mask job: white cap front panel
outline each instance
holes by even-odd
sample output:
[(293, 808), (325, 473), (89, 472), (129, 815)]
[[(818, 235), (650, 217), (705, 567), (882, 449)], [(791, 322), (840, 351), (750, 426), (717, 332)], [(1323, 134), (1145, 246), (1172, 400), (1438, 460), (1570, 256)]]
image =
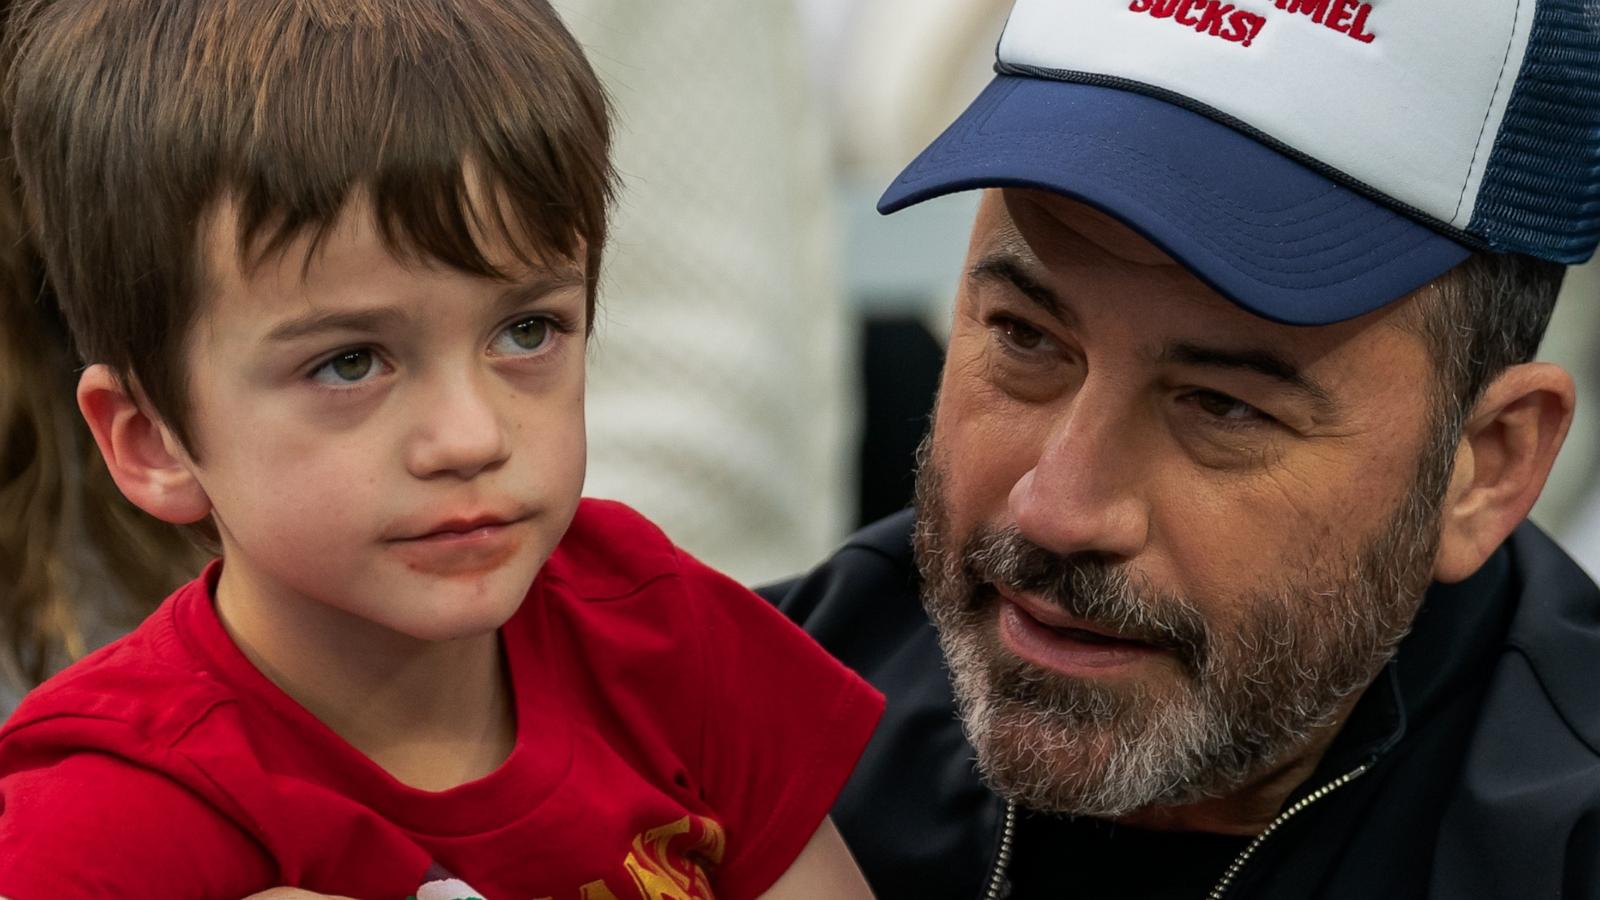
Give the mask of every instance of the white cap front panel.
[(1533, 0), (1023, 0), (1014, 9), (998, 49), (1002, 63), (1117, 77), (1178, 93), (1235, 118), (1284, 144), (1440, 221), (1462, 228), (1470, 221), (1477, 192), (1523, 56), (1534, 13)]

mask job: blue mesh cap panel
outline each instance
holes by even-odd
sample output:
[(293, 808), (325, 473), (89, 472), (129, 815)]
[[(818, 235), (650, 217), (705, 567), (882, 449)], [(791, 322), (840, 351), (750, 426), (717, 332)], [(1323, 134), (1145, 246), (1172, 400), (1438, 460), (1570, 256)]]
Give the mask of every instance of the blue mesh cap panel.
[(1522, 253), (1569, 264), (1587, 261), (1600, 241), (1600, 0), (1539, 0), (1524, 61), (1491, 155), (1468, 232), (1485, 239), (1495, 251)]

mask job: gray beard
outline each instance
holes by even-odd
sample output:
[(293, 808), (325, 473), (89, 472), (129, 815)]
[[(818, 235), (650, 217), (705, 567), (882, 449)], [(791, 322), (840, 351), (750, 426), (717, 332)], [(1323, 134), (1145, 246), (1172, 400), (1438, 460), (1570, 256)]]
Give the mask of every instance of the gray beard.
[[(959, 548), (951, 548), (940, 470), (924, 440), (917, 477), (916, 559), (923, 579), (923, 601), (938, 630), (966, 734), (977, 751), (978, 768), (986, 783), (1000, 795), (1032, 810), (1112, 818), (1145, 808), (1183, 805), (1226, 794), (1294, 754), (1315, 731), (1333, 723), (1348, 699), (1365, 688), (1389, 659), (1412, 622), (1428, 580), (1438, 540), (1438, 509), (1449, 470), (1426, 471), (1383, 528), (1348, 557), (1329, 560), (1310, 547), (1299, 577), (1242, 597), (1243, 619), (1235, 626), (1217, 629), (1188, 598), (1160, 593), (1122, 567), (1088, 555), (1060, 557), (1027, 542), (1013, 529), (977, 528)], [(1114, 685), (1067, 677), (1016, 658), (999, 643), (994, 581), (1033, 592), (1079, 617), (1169, 650), (1184, 674), (1163, 684)]]

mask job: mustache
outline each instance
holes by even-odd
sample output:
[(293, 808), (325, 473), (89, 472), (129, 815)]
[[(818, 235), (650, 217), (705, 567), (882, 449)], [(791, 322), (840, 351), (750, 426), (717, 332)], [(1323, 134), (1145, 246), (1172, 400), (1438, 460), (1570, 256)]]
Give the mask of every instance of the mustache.
[(986, 605), (996, 597), (995, 584), (1033, 594), (1075, 617), (1135, 640), (1167, 650), (1195, 675), (1203, 671), (1209, 655), (1210, 637), (1206, 619), (1183, 597), (1158, 591), (1123, 565), (1096, 554), (1058, 555), (1025, 539), (1015, 527), (999, 528), (985, 525), (970, 535), (960, 559), (973, 606)]

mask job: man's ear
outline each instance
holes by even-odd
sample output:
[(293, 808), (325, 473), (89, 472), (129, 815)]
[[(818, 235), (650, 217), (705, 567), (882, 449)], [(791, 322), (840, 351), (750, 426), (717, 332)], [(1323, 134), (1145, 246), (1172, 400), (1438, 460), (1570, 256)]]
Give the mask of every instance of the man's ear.
[(205, 518), (211, 511), (211, 503), (192, 471), (193, 465), (180, 443), (160, 420), (145, 411), (129, 387), (106, 364), (88, 366), (80, 378), (76, 395), (80, 410), (118, 488), (136, 506), (159, 519), (176, 524), (189, 524)]
[(1465, 424), (1453, 474), (1441, 508), (1441, 541), (1432, 576), (1440, 582), (1457, 582), (1473, 574), (1526, 516), (1540, 494), (1571, 423), (1575, 404), (1575, 388), (1569, 373), (1550, 363), (1527, 363), (1510, 367), (1487, 387)]

